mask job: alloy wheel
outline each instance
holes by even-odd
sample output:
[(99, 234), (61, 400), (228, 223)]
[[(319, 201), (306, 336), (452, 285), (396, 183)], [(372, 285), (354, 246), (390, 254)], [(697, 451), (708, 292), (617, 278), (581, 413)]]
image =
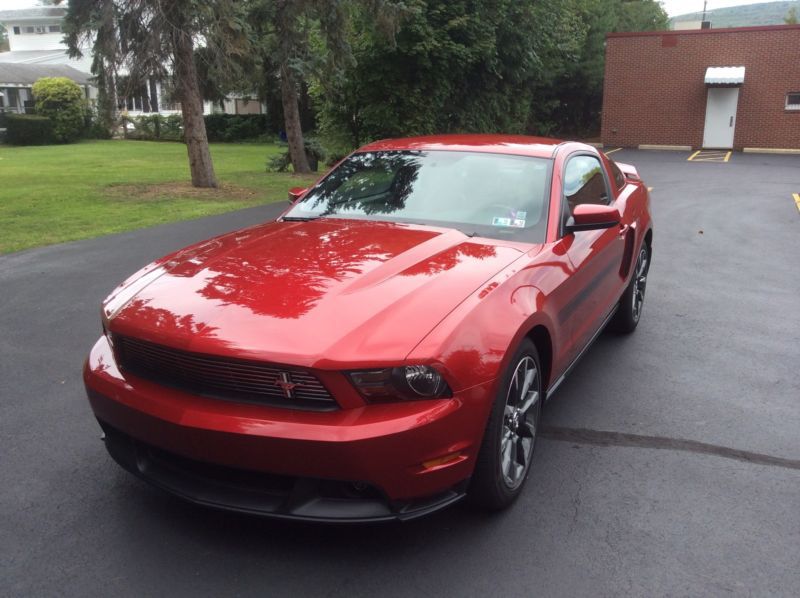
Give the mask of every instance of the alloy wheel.
[(646, 247), (642, 247), (638, 256), (635, 269), (633, 288), (632, 315), (635, 322), (638, 322), (642, 310), (647, 280), (648, 253)]
[(540, 378), (536, 363), (532, 357), (524, 356), (518, 363), (509, 384), (505, 406), (500, 449), (500, 460), (502, 476), (507, 487), (515, 490), (524, 480), (530, 465), (539, 421), (540, 403)]

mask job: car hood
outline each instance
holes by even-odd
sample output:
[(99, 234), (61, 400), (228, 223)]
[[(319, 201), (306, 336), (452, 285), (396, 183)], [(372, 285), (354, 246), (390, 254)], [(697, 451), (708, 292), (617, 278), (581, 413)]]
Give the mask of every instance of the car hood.
[(128, 335), (190, 351), (317, 367), (335, 367), (339, 364), (376, 364), (402, 360), (435, 325), (472, 293), (530, 248), (483, 239), (472, 239), (457, 230), (402, 224), (332, 219), (303, 222), (273, 222), (229, 234), (192, 246), (149, 266), (120, 286), (104, 303), (107, 324), (114, 333)]

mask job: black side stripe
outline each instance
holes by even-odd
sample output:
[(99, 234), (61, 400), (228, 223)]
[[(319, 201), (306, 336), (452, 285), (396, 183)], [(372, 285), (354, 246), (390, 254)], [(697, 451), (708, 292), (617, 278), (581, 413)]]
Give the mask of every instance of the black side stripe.
[(586, 299), (591, 295), (607, 276), (614, 272), (618, 271), (618, 265), (615, 261), (611, 261), (591, 280), (587, 286), (583, 289), (564, 306), (558, 314), (559, 323), (563, 324), (574, 315)]

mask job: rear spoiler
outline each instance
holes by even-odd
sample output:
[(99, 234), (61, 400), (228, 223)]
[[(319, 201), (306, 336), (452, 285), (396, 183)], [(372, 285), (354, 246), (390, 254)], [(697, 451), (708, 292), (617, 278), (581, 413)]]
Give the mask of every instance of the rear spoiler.
[(636, 168), (632, 165), (627, 164), (619, 162), (615, 162), (616, 164), (623, 173), (628, 180), (635, 182), (641, 182), (641, 179)]

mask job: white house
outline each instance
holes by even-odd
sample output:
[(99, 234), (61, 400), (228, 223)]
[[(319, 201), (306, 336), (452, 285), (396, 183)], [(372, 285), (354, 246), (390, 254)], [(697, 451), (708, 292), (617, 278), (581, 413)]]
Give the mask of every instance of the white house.
[(22, 10), (0, 11), (0, 21), (6, 29), (10, 48), (9, 52), (0, 52), (0, 63), (43, 64), (59, 64), (66, 65), (88, 74), (91, 66), (91, 51), (87, 48), (84, 52), (84, 57), (80, 59), (71, 59), (67, 54), (67, 49), (63, 41), (62, 23), (67, 8), (59, 7), (38, 7)]
[(0, 62), (0, 112), (25, 113), (31, 110), (34, 104), (32, 89), (34, 83), (41, 78), (50, 77), (67, 77), (82, 87), (87, 100), (92, 101), (96, 96), (96, 89), (93, 84), (90, 75), (65, 64), (36, 64)]
[[(9, 52), (0, 52), (0, 64), (39, 65), (58, 65), (67, 66), (85, 75), (87, 95), (91, 102), (97, 95), (97, 90), (91, 84), (91, 48), (82, 48), (83, 57), (79, 59), (69, 58), (63, 38), (62, 23), (66, 13), (66, 7), (47, 7), (0, 11), (0, 22), (7, 31), (10, 48)], [(119, 109), (133, 116), (156, 112), (167, 114), (178, 112), (179, 106), (168, 104), (164, 99), (160, 82), (152, 80), (140, 88), (129, 90), (120, 99)], [(0, 69), (0, 92), (6, 97), (0, 100), (0, 111), (12, 105), (11, 99), (16, 110), (24, 110), (25, 102), (32, 104), (29, 88), (20, 88), (18, 82), (3, 80), (8, 77)], [(256, 114), (266, 112), (266, 105), (256, 101), (248, 101), (242, 98), (232, 97), (224, 102), (224, 112), (234, 114)], [(204, 112), (208, 114), (221, 111), (218, 104), (204, 101)]]

